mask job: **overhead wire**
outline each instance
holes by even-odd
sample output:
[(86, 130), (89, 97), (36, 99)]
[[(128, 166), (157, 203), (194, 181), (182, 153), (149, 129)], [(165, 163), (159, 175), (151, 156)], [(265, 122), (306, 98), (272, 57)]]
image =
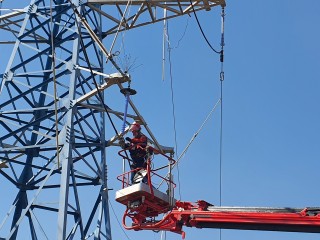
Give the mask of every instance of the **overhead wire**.
[(191, 0), (190, 1), (190, 2), (192, 9), (194, 15), (199, 28), (201, 32), (203, 37), (208, 45), (212, 50), (214, 52), (218, 54), (222, 53), (220, 52), (222, 51), (218, 51), (214, 48), (213, 47), (210, 43), (203, 30), (199, 20), (198, 18), (192, 2)]

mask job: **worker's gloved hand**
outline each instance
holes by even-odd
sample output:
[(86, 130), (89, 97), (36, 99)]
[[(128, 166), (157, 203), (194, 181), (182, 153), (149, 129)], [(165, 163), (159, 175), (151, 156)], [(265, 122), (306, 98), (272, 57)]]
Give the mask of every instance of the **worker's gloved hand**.
[(128, 137), (124, 138), (129, 142), (133, 141), (132, 140), (132, 139)]

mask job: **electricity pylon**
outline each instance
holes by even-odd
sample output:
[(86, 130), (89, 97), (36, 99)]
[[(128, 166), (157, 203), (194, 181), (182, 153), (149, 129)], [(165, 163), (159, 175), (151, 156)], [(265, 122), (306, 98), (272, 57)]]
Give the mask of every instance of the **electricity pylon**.
[[(108, 52), (102, 43), (103, 39), (117, 32), (130, 29), (204, 9), (208, 10), (212, 7), (225, 4), (223, 0), (196, 2), (182, 1), (127, 1), (90, 0), (86, 1), (76, 0), (31, 0), (30, 4), (22, 9), (3, 13), (0, 17), (0, 30), (8, 32), (13, 40), (6, 41), (13, 48), (4, 73), (0, 75), (0, 168), (1, 180), (12, 185), (10, 192), (1, 194), (9, 197), (1, 197), (1, 207), (5, 208), (3, 200), (10, 198), (11, 205), (0, 223), (0, 239), (104, 239), (111, 240), (111, 228), (109, 215), (106, 147), (120, 146), (122, 135), (116, 131), (123, 121), (127, 125), (134, 120), (140, 121), (145, 127), (151, 142), (162, 151), (173, 151), (172, 149), (164, 148), (158, 143), (134, 104), (129, 100), (132, 114), (124, 114), (123, 110), (114, 110), (104, 101), (109, 88), (123, 88), (121, 83), (130, 82), (130, 76), (117, 65), (112, 52)], [(117, 70), (116, 74), (106, 73), (109, 67)], [(125, 9), (129, 6), (135, 9), (130, 11), (130, 17)], [(156, 14), (164, 9), (167, 14)], [(117, 100), (124, 101), (120, 93)], [(105, 27), (101, 22), (107, 22)]]

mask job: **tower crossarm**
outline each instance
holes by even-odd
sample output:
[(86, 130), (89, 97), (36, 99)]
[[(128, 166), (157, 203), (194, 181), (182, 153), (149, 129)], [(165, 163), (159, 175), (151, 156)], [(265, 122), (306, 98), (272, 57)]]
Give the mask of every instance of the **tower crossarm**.
[[(167, 1), (159, 0), (144, 1), (138, 0), (127, 1), (123, 0), (87, 0), (88, 6), (94, 10), (100, 12), (102, 16), (103, 16), (113, 23), (114, 25), (108, 25), (108, 29), (104, 29), (104, 33), (108, 35), (116, 32), (130, 29), (150, 24), (180, 16), (187, 14), (190, 14), (194, 11), (205, 10), (209, 11), (214, 7), (226, 5), (225, 0), (205, 0), (201, 1), (183, 0), (171, 0)], [(130, 14), (127, 14), (126, 7), (130, 5)], [(109, 6), (105, 10), (104, 6)], [(103, 6), (100, 9), (99, 5)]]

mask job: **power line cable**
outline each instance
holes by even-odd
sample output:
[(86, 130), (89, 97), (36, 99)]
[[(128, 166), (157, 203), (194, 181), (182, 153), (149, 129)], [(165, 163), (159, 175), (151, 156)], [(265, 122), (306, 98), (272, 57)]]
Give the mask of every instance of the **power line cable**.
[(218, 54), (221, 54), (221, 51), (217, 51), (217, 50), (213, 48), (206, 36), (203, 30), (199, 20), (197, 16), (196, 12), (193, 5), (192, 1), (190, 0), (190, 5), (191, 3), (192, 10), (196, 19), (198, 26), (202, 34), (202, 35), (204, 38), (209, 47), (213, 50), (212, 51)]

